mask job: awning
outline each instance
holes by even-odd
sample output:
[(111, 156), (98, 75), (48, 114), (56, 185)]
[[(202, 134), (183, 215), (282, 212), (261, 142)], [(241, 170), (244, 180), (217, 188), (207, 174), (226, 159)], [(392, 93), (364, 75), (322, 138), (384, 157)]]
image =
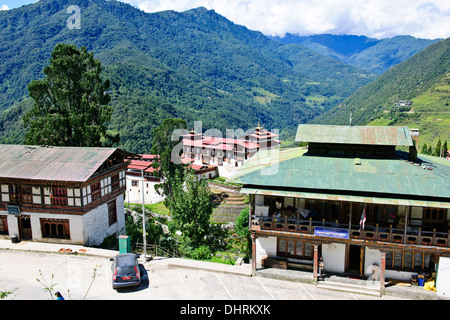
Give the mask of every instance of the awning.
[(429, 201), (406, 199), (383, 198), (377, 197), (368, 197), (349, 195), (326, 194), (322, 193), (315, 193), (295, 191), (274, 190), (250, 188), (243, 187), (240, 192), (247, 194), (266, 195), (275, 196), (300, 198), (321, 200), (338, 201), (343, 201), (365, 203), (403, 206), (407, 206), (428, 207), (450, 209), (450, 203), (434, 201)]

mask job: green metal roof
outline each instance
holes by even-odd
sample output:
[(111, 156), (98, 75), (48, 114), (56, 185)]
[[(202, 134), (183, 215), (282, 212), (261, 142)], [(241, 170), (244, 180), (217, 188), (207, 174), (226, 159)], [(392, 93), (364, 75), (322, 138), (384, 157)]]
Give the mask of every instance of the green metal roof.
[(328, 143), (349, 144), (372, 145), (408, 146), (413, 146), (413, 144), (409, 128), (397, 126), (341, 126), (300, 124), (298, 128), (295, 140), (305, 142)]
[(396, 157), (388, 159), (331, 157), (325, 156), (312, 156), (307, 154), (306, 149), (295, 148), (281, 151), (273, 150), (262, 150), (246, 162), (228, 181), (245, 184), (243, 186), (259, 187), (269, 189), (302, 189), (315, 190), (319, 193), (333, 193), (350, 194), (360, 192), (395, 195), (402, 195), (407, 198), (417, 198), (417, 196), (446, 198), (450, 200), (450, 185), (447, 180), (450, 175), (450, 167), (433, 161), (432, 157), (424, 157), (420, 165), (408, 161), (400, 157)]

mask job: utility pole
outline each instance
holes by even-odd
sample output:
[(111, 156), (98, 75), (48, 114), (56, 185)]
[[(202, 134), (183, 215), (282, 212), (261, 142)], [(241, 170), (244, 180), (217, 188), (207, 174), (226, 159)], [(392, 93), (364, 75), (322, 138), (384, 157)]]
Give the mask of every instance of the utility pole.
[(142, 212), (143, 230), (143, 237), (144, 255), (144, 259), (146, 262), (146, 245), (147, 247), (146, 240), (146, 231), (145, 216), (145, 212), (144, 189), (144, 171), (145, 170), (141, 169), (141, 173), (142, 191)]

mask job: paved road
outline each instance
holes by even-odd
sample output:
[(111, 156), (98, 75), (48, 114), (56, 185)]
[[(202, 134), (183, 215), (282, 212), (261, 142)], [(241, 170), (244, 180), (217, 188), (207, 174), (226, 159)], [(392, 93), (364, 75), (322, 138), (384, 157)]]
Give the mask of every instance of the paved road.
[(51, 285), (53, 276), (54, 291), (60, 291), (66, 299), (78, 300), (83, 298), (91, 283), (95, 267), (97, 270), (96, 277), (86, 297), (87, 300), (129, 299), (136, 300), (192, 300), (243, 300), (266, 301), (282, 299), (309, 300), (340, 300), (381, 299), (386, 300), (395, 298), (385, 296), (381, 298), (333, 291), (318, 288), (311, 284), (284, 281), (259, 277), (250, 277), (192, 269), (168, 267), (163, 261), (150, 261), (145, 267), (141, 265), (141, 271), (143, 275), (143, 283), (137, 288), (113, 290), (111, 286), (111, 272), (109, 259), (102, 257), (0, 250), (0, 291), (13, 291), (5, 300), (22, 300), (26, 299), (43, 300), (49, 300), (50, 296), (36, 278), (42, 279), (39, 269), (48, 285)]

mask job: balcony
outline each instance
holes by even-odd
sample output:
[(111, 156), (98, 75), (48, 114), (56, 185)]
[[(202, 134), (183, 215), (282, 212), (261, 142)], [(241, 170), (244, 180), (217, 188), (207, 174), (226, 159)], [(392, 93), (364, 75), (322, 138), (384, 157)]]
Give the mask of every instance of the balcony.
[(319, 231), (328, 230), (336, 234), (333, 238), (339, 237), (339, 232), (341, 232), (342, 237), (348, 241), (358, 241), (363, 240), (383, 244), (396, 244), (413, 245), (434, 246), (438, 247), (449, 248), (449, 233), (437, 232), (435, 228), (431, 231), (426, 231), (421, 228), (411, 228), (401, 229), (393, 228), (391, 224), (389, 227), (371, 226), (365, 226), (363, 231), (359, 225), (352, 225), (340, 223), (338, 221), (332, 222), (321, 220), (323, 221), (304, 220), (285, 218), (263, 217), (265, 216), (258, 217), (252, 216), (250, 230), (253, 231), (274, 231), (298, 234), (299, 236), (304, 235), (310, 237), (323, 237)]

